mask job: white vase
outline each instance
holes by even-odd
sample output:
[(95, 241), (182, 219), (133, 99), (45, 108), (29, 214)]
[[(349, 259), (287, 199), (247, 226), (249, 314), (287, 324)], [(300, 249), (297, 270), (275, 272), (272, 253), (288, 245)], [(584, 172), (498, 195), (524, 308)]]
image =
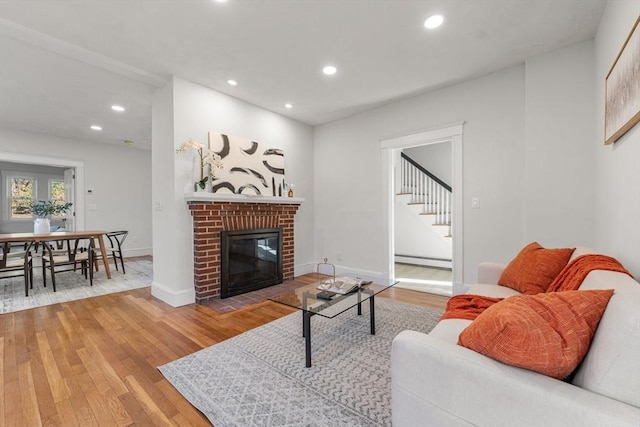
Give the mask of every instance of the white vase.
[(50, 232), (50, 219), (48, 218), (35, 218), (34, 223), (34, 234), (46, 234)]

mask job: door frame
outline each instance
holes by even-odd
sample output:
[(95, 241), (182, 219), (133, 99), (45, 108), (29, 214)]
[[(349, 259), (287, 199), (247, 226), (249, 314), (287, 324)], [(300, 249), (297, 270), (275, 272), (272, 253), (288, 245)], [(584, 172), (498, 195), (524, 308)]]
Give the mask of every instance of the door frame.
[(0, 157), (3, 161), (15, 163), (29, 164), (60, 167), (71, 168), (75, 170), (75, 198), (74, 196), (75, 226), (76, 230), (85, 230), (84, 200), (84, 162), (74, 160), (29, 154), (25, 153), (19, 153), (0, 151)]
[(388, 263), (387, 270), (390, 275), (394, 272), (394, 255), (393, 251), (394, 233), (394, 191), (395, 185), (394, 158), (396, 153), (402, 149), (442, 142), (451, 141), (452, 179), (452, 231), (453, 295), (464, 292), (463, 237), (463, 164), (462, 147), (464, 122), (459, 122), (417, 133), (381, 140), (382, 158), (382, 186), (384, 193), (382, 211), (386, 214), (387, 232), (383, 242), (383, 248)]

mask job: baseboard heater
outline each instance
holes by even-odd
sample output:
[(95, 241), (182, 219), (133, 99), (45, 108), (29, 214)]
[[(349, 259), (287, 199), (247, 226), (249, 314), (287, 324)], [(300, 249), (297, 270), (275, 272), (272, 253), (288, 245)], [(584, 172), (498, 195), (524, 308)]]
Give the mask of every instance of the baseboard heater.
[(418, 256), (399, 254), (394, 254), (394, 262), (399, 263), (414, 265), (451, 270), (452, 268), (452, 259), (430, 257)]

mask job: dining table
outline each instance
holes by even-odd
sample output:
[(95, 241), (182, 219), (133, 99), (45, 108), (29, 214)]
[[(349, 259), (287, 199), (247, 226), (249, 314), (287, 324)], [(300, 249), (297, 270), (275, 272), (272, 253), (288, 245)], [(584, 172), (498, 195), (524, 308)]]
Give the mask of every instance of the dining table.
[(104, 267), (107, 278), (111, 280), (111, 274), (104, 242), (104, 236), (109, 232), (100, 230), (88, 230), (86, 231), (59, 231), (41, 234), (31, 233), (12, 233), (0, 234), (0, 243), (29, 243), (29, 248), (36, 243), (43, 242), (93, 238), (98, 241), (102, 257)]

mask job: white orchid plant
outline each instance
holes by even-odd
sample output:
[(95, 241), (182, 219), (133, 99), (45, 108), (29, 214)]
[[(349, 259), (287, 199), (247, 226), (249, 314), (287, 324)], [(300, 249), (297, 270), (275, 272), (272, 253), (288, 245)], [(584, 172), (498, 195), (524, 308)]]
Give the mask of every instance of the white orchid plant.
[[(210, 149), (205, 150), (202, 144), (192, 139), (187, 140), (180, 147), (176, 149), (176, 153), (185, 153), (190, 151), (194, 151), (198, 154), (200, 162), (200, 179), (194, 183), (202, 189), (206, 189), (205, 188), (210, 176), (213, 181), (216, 171), (223, 169), (223, 164), (221, 160), (221, 157)], [(205, 177), (205, 166), (209, 165), (209, 171)]]

